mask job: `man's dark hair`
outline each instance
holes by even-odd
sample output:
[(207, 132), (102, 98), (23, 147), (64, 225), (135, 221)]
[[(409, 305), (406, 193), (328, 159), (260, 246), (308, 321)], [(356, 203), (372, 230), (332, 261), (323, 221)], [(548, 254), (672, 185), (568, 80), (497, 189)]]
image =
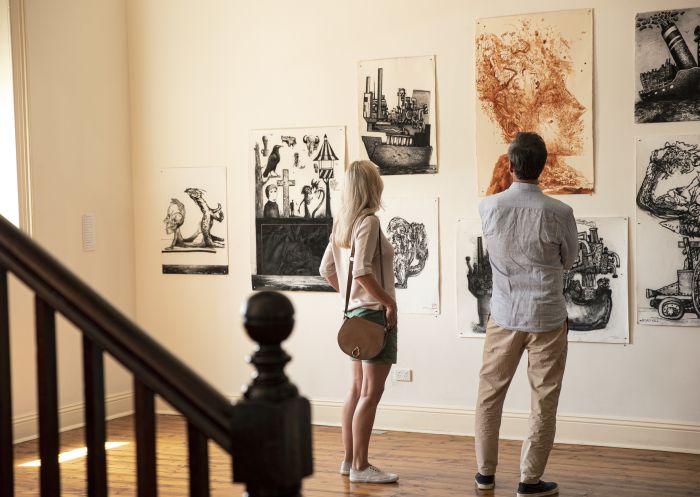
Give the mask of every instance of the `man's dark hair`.
[(547, 149), (544, 141), (538, 134), (531, 132), (519, 132), (509, 146), (508, 151), (508, 157), (513, 166), (514, 171), (517, 178), (523, 180), (536, 180), (540, 175), (546, 162), (547, 156)]
[(276, 191), (277, 189), (276, 185), (270, 184), (266, 186), (265, 190), (265, 194), (268, 199), (269, 199), (270, 193), (269, 193), (271, 188), (274, 188)]

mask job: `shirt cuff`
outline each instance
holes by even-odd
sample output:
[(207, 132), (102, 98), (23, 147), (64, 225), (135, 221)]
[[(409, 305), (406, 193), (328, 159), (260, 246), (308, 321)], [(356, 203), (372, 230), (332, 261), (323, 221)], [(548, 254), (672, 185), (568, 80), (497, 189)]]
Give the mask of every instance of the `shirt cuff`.
[(322, 267), (320, 268), (319, 269), (319, 273), (322, 277), (326, 277), (331, 276), (337, 273), (335, 269), (335, 268)]
[(354, 268), (353, 271), (353, 278), (364, 276), (369, 274), (373, 274), (373, 270), (372, 267), (362, 267), (360, 268)]

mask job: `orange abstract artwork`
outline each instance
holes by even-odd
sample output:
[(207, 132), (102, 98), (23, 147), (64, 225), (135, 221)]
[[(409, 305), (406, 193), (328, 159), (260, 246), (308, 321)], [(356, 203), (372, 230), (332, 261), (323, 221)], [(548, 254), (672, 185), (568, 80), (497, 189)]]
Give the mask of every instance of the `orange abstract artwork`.
[(547, 194), (581, 194), (593, 192), (592, 99), (592, 11), (586, 9), (521, 16), (478, 20), (476, 49), (477, 129), (477, 166), (479, 174), (479, 193), (488, 195), (502, 191), (510, 186), (509, 162), (506, 153), (508, 145), (520, 131), (534, 131), (541, 135), (547, 144), (548, 158), (539, 184)]

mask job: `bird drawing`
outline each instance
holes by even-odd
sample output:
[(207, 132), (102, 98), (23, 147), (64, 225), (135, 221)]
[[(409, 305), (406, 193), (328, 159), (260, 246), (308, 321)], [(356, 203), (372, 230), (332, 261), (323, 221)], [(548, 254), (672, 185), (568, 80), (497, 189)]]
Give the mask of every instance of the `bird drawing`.
[(264, 172), (263, 173), (263, 178), (274, 177), (280, 177), (275, 171), (280, 161), (280, 157), (279, 150), (282, 145), (274, 145), (274, 146), (268, 157), (267, 164)]

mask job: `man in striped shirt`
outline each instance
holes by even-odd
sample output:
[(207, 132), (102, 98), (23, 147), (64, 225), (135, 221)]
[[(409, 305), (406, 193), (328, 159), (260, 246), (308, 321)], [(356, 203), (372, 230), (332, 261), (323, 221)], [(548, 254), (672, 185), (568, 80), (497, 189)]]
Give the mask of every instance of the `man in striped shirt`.
[(487, 244), (492, 271), (491, 318), (487, 326), (476, 413), (476, 448), (478, 471), (475, 479), (478, 489), (489, 489), (495, 486), (499, 432), (505, 395), (524, 351), (528, 351), (528, 376), (532, 392), (530, 431), (522, 447), (518, 497), (541, 497), (558, 494), (558, 484), (541, 480), (554, 440), (557, 408), (567, 354), (567, 314), (563, 290), (564, 271), (572, 267), (578, 255), (578, 240), (576, 222), (571, 207), (542, 193), (538, 185), (538, 178), (545, 165), (547, 153), (544, 141), (536, 133), (519, 133), (507, 149), (513, 183), (507, 190), (484, 199), (480, 205), (483, 233)]

